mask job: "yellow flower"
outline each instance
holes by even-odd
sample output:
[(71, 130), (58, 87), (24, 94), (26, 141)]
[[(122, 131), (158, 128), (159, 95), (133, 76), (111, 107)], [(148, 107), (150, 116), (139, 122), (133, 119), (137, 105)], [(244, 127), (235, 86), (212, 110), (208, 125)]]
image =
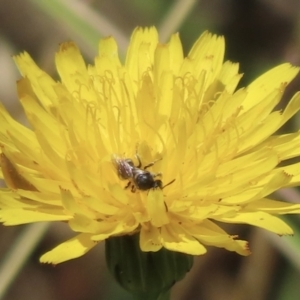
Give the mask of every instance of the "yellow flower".
[[(1, 105), (0, 112), (1, 175), (8, 186), (0, 191), (0, 216), (5, 225), (12, 225), (43, 221), (65, 221), (77, 235), (41, 257), (41, 261), (56, 264), (83, 255), (98, 243), (110, 237), (140, 233), (140, 246), (142, 251), (157, 251), (162, 248), (194, 255), (205, 254), (207, 245), (219, 247), (245, 255), (249, 254), (247, 243), (228, 234), (214, 222), (244, 223), (260, 227), (281, 235), (292, 234), (292, 229), (274, 214), (300, 213), (300, 205), (270, 200), (267, 196), (279, 188), (300, 185), (300, 163), (279, 164), (283, 161), (300, 155), (300, 132), (274, 136), (277, 130), (300, 109), (300, 94), (296, 94), (283, 112), (274, 110), (281, 98), (286, 86), (298, 74), (298, 68), (283, 64), (265, 73), (246, 88), (235, 90), (241, 76), (238, 72), (238, 65), (230, 62), (223, 63), (224, 51), (224, 39), (206, 32), (197, 40), (187, 57), (183, 56), (182, 46), (178, 34), (173, 35), (168, 44), (159, 44), (156, 29), (139, 29), (134, 30), (124, 65), (119, 61), (116, 41), (111, 37), (101, 40), (94, 65), (86, 65), (77, 47), (72, 42), (62, 44), (55, 58), (58, 73), (62, 81), (55, 81), (38, 67), (26, 52), (14, 58), (23, 77), (18, 83), (18, 95), (31, 125), (28, 129), (12, 119)], [(140, 189), (138, 173), (153, 178), (152, 186), (161, 182), (164, 187)], [(128, 179), (121, 173), (129, 171)], [(147, 170), (142, 168), (152, 163)], [(125, 188), (130, 181), (132, 187)]]

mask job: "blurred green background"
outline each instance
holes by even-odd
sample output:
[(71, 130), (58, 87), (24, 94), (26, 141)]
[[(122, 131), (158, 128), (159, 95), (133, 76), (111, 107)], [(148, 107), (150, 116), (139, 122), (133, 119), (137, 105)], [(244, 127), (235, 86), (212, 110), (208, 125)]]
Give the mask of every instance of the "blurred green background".
[[(54, 54), (61, 42), (71, 40), (76, 42), (88, 62), (92, 63), (96, 53), (99, 39), (112, 34), (119, 43), (120, 56), (124, 59), (131, 32), (137, 26), (156, 26), (160, 34), (161, 42), (166, 42), (172, 33), (179, 31), (186, 55), (193, 43), (205, 29), (226, 36), (226, 59), (240, 63), (240, 71), (245, 74), (239, 86), (245, 86), (261, 73), (282, 62), (289, 62), (295, 65), (300, 65), (300, 0), (294, 0), (177, 0), (85, 0), (1, 0), (0, 5), (0, 99), (11, 113), (21, 121), (25, 121), (17, 98), (15, 83), (20, 77), (10, 57), (26, 49), (41, 67), (55, 77)], [(269, 300), (289, 300), (300, 299), (300, 220), (297, 215), (287, 220), (295, 230), (295, 237), (281, 237), (247, 226), (222, 226), (232, 234), (239, 234), (242, 239), (248, 239), (253, 253), (250, 257), (245, 258), (221, 249), (210, 248), (207, 255), (196, 258), (193, 268), (182, 282), (176, 284), (173, 289), (172, 300)], [(99, 245), (83, 257), (54, 267), (50, 265), (41, 265), (37, 259), (45, 252), (73, 235), (65, 224), (52, 224), (44, 237), (27, 260), (25, 264), (1, 299), (6, 300), (108, 300), (131, 299), (129, 295), (116, 285), (107, 270), (104, 259), (104, 245)], [(0, 263), (4, 262), (14, 246), (15, 241), (23, 234), (24, 226), (14, 227), (5, 227), (0, 225)], [(300, 202), (300, 197), (297, 190), (286, 189), (277, 193), (274, 197), (288, 201)], [(294, 92), (300, 89), (300, 80), (299, 75), (289, 87), (281, 104), (283, 108)], [(290, 130), (298, 130), (300, 126), (300, 119), (297, 115), (288, 125)]]

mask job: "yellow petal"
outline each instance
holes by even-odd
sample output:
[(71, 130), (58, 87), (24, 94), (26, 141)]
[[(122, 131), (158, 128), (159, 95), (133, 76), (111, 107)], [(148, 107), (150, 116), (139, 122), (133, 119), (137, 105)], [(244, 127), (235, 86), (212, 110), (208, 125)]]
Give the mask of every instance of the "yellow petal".
[(237, 241), (236, 237), (231, 236), (218, 226), (211, 221), (207, 219), (200, 224), (196, 225), (191, 228), (186, 229), (196, 238), (205, 245), (218, 247), (227, 249), (227, 250), (235, 252), (241, 255), (246, 256), (250, 254), (248, 243), (246, 241), (238, 240)]
[(161, 232), (162, 243), (165, 248), (171, 251), (181, 252), (193, 255), (201, 255), (207, 252), (205, 247), (198, 241), (193, 237), (182, 230), (179, 225), (173, 223), (173, 224), (162, 227)]
[(268, 213), (285, 214), (293, 213), (294, 214), (300, 214), (300, 204), (287, 203), (285, 202), (268, 199), (260, 199), (260, 200), (247, 204), (244, 208), (244, 210), (249, 211), (263, 211)]
[(168, 45), (170, 57), (170, 64), (174, 73), (174, 74), (178, 74), (179, 71), (184, 58), (183, 55), (183, 51), (182, 46), (179, 35), (178, 33), (172, 35), (170, 41)]
[[(121, 67), (121, 64), (118, 55), (118, 47), (116, 42), (114, 38), (112, 37), (108, 37), (99, 41), (99, 56), (102, 57), (107, 57), (111, 63), (111, 65), (115, 65)], [(105, 70), (105, 67), (103, 67), (101, 68)]]
[(59, 221), (66, 221), (71, 219), (71, 217), (63, 212), (59, 207), (56, 211), (53, 209), (47, 213), (42, 211), (42, 209), (36, 210), (37, 209), (32, 210), (16, 208), (17, 209), (6, 209), (0, 210), (0, 218), (1, 222), (8, 226), (15, 225), (31, 223), (36, 222)]
[(187, 57), (193, 61), (194, 73), (198, 78), (198, 74), (204, 70), (208, 71), (206, 80), (209, 85), (213, 80), (217, 76), (221, 69), (224, 57), (225, 47), (225, 42), (223, 37), (210, 34), (209, 32), (204, 32), (197, 41), (196, 41)]
[(249, 110), (249, 109), (262, 101), (269, 94), (276, 89), (278, 89), (284, 82), (284, 84), (288, 83), (296, 76), (299, 71), (299, 69), (290, 65), (290, 64), (286, 63), (278, 66), (270, 70), (262, 75), (250, 84), (248, 88), (247, 87), (248, 94), (243, 104), (245, 110)]
[(74, 91), (79, 90), (79, 82), (83, 85), (88, 83), (88, 75), (85, 63), (81, 54), (77, 46), (72, 42), (65, 42), (60, 45), (60, 48), (55, 57), (56, 67), (61, 79), (67, 87), (69, 91), (73, 92)]
[(82, 215), (88, 217), (93, 218), (94, 216), (93, 212), (88, 210), (85, 206), (81, 204), (77, 201), (76, 200), (70, 191), (62, 188), (60, 188), (61, 192), (62, 205), (63, 205), (66, 210), (69, 214), (73, 215), (77, 214), (78, 215)]
[[(50, 110), (53, 105), (57, 105), (57, 97), (53, 88), (56, 84), (54, 80), (46, 73), (39, 68), (31, 58), (28, 53), (24, 52), (24, 53), (14, 57), (14, 59), (23, 77), (27, 77), (29, 79), (33, 91), (40, 102), (47, 111), (50, 112)], [(19, 93), (23, 93), (20, 90)]]
[(125, 215), (123, 219), (119, 217), (117, 221), (105, 222), (104, 220), (103, 225), (98, 225), (100, 230), (97, 232), (100, 234), (97, 234), (93, 235), (92, 240), (97, 241), (102, 241), (112, 236), (124, 235), (129, 234), (136, 231), (136, 229), (139, 224), (133, 220), (130, 216), (127, 219)]
[(162, 226), (168, 223), (169, 223), (169, 218), (167, 212), (167, 208), (163, 198), (163, 194), (161, 190), (157, 189), (155, 190), (150, 190), (147, 197), (147, 210), (150, 217), (151, 223), (153, 226), (158, 227)]
[[(235, 89), (236, 89), (237, 85), (240, 80), (242, 76), (242, 74), (238, 74), (239, 66), (238, 64), (227, 61), (223, 65), (219, 75), (219, 79), (222, 84), (226, 90), (229, 94), (233, 94)], [(235, 101), (231, 99), (232, 104), (235, 105)]]
[(288, 103), (282, 115), (282, 120), (280, 124), (280, 126), (281, 126), (287, 122), (285, 121), (287, 121), (299, 111), (300, 107), (300, 92), (297, 92)]
[(23, 176), (22, 175), (15, 165), (9, 159), (4, 153), (0, 153), (0, 163), (2, 171), (6, 184), (12, 189), (22, 189), (26, 190), (35, 191), (37, 190), (35, 186), (28, 180)]
[(292, 235), (293, 231), (285, 222), (278, 218), (267, 213), (261, 211), (258, 211), (254, 212), (240, 212), (233, 216), (227, 217), (223, 216), (217, 219), (222, 222), (247, 224), (259, 227), (281, 235)]
[(69, 260), (80, 257), (86, 253), (95, 246), (98, 244), (91, 240), (91, 235), (82, 233), (75, 237), (63, 243), (56, 247), (52, 250), (46, 253), (40, 258), (40, 262), (45, 263), (57, 264)]
[(154, 27), (142, 29), (143, 28), (136, 28), (132, 34), (130, 44), (127, 52), (125, 66), (128, 71), (133, 82), (138, 82), (143, 73), (150, 67), (153, 65), (154, 57), (154, 52), (158, 42), (158, 33)]
[(153, 226), (151, 226), (148, 228), (142, 227), (140, 233), (140, 246), (142, 251), (147, 252), (151, 251), (155, 252), (161, 249), (162, 247), (161, 239), (160, 236), (160, 232), (158, 228)]

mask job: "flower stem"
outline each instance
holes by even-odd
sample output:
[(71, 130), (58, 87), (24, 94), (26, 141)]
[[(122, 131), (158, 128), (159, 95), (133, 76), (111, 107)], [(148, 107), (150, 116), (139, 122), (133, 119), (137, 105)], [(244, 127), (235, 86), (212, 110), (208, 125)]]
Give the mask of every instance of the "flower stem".
[(139, 295), (134, 295), (134, 300), (170, 300), (171, 293), (171, 289), (170, 289), (166, 291), (161, 293), (157, 296), (152, 297), (152, 295), (145, 295), (147, 294)]
[(156, 252), (145, 252), (141, 251), (139, 243), (139, 234), (129, 236), (124, 236), (109, 238), (106, 242), (106, 261), (110, 271), (116, 280), (121, 286), (132, 294), (136, 300), (169, 300), (171, 287), (178, 281), (182, 279), (192, 266), (193, 260), (193, 256), (172, 251), (163, 248)]

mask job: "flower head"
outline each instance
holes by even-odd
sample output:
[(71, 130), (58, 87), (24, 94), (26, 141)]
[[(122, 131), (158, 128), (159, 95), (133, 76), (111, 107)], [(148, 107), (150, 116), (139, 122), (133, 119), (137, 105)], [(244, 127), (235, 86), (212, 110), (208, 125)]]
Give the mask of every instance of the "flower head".
[(168, 44), (159, 44), (156, 29), (139, 29), (134, 30), (124, 65), (119, 61), (116, 41), (111, 37), (101, 40), (98, 54), (93, 65), (86, 65), (77, 47), (71, 42), (62, 44), (55, 58), (57, 70), (61, 80), (55, 81), (38, 67), (26, 52), (14, 58), (23, 77), (18, 83), (18, 95), (31, 125), (28, 129), (12, 119), (1, 105), (0, 110), (0, 143), (2, 176), (8, 186), (0, 192), (0, 217), (6, 226), (41, 221), (65, 221), (78, 235), (42, 256), (41, 262), (58, 263), (81, 256), (101, 241), (113, 236), (140, 234), (141, 251), (157, 251), (162, 248), (194, 255), (205, 254), (207, 245), (219, 247), (245, 255), (249, 254), (247, 243), (228, 234), (214, 222), (244, 223), (260, 227), (281, 235), (292, 234), (292, 229), (275, 215), (289, 213), (300, 213), (300, 206), (271, 200), (267, 196), (281, 187), (300, 185), (300, 163), (294, 163), (279, 167), (280, 162), (300, 155), (300, 132), (275, 136), (276, 131), (300, 109), (300, 95), (296, 94), (283, 112), (274, 110), (281, 98), (286, 86), (298, 74), (298, 68), (283, 64), (265, 73), (246, 88), (236, 90), (240, 77), (237, 64), (224, 62), (224, 39), (206, 32), (197, 40), (187, 57), (184, 57), (179, 36), (175, 33)]

